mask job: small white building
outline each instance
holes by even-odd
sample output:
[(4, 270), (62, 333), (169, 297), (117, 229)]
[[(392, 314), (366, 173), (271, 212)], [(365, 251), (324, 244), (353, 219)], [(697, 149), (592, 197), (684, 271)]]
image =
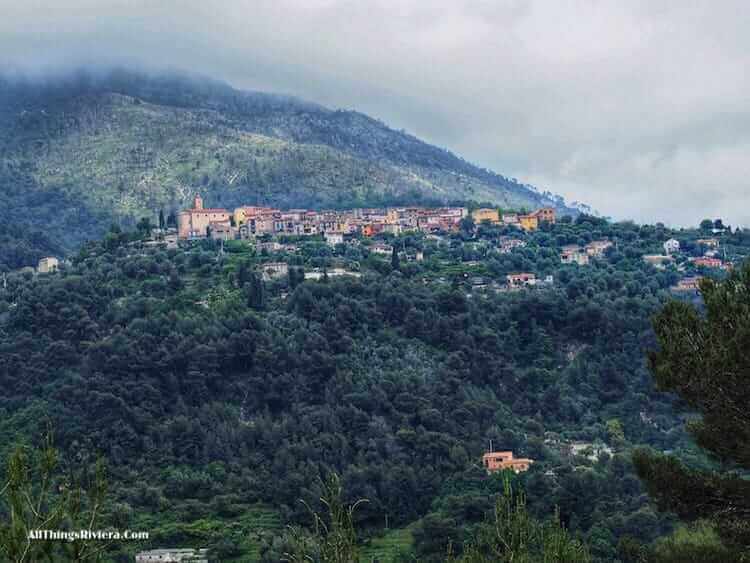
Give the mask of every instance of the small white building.
[(262, 275), (262, 279), (265, 281), (281, 278), (287, 276), (289, 271), (289, 267), (287, 263), (283, 262), (270, 262), (261, 265)]
[(588, 265), (590, 257), (586, 250), (577, 245), (567, 245), (562, 247), (560, 256), (562, 264), (577, 264), (581, 266)]
[(53, 257), (46, 257), (39, 260), (37, 268), (37, 273), (49, 273), (53, 272), (57, 270), (59, 266), (59, 262), (57, 258)]
[(671, 254), (680, 251), (680, 245), (679, 241), (673, 238), (669, 238), (663, 245), (666, 254)]
[(382, 255), (391, 255), (393, 251), (393, 246), (383, 243), (375, 243), (369, 247), (370, 251), (371, 252)]
[(344, 242), (343, 233), (335, 232), (326, 232), (324, 235), (326, 243), (331, 246), (335, 246)]

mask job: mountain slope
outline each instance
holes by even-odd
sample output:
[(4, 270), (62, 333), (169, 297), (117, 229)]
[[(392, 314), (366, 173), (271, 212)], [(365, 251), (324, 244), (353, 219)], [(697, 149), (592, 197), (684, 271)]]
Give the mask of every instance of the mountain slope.
[[(0, 81), (0, 193), (7, 200), (11, 185), (24, 184), (24, 194), (38, 193), (67, 203), (55, 207), (58, 212), (97, 218), (90, 225), (74, 220), (68, 229), (55, 223), (53, 215), (42, 219), (50, 222), (51, 235), (69, 246), (86, 237), (98, 235), (111, 218), (127, 223), (162, 208), (179, 209), (199, 190), (212, 205), (231, 206), (253, 202), (285, 206), (348, 206), (427, 201), (473, 200), (491, 202), (506, 207), (536, 207), (549, 204), (565, 210), (561, 200), (475, 166), (444, 150), (430, 145), (357, 112), (331, 110), (318, 105), (279, 95), (237, 91), (220, 82), (174, 75), (156, 77), (122, 71), (96, 75), (84, 73), (43, 82)], [(9, 221), (19, 221), (13, 214), (18, 201), (4, 201)]]

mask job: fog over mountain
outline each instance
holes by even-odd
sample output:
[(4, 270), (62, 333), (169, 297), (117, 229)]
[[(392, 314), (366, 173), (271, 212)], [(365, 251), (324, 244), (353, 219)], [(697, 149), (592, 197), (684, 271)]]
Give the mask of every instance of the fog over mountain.
[(67, 70), (84, 65), (125, 65), (151, 69), (178, 68), (226, 80), (236, 87), (292, 94), (327, 106), (357, 109), (501, 173), (586, 203), (612, 217), (693, 225), (706, 216), (723, 217), (727, 223), (748, 225), (747, 182), (750, 171), (750, 122), (745, 101), (748, 95), (748, 7), (742, 2), (655, 4), (651, 2), (479, 2), (419, 1), (350, 3), (339, 0), (224, 2), (219, 5), (193, 1), (95, 1), (91, 0), (5, 2), (0, 26), (0, 65), (5, 71), (38, 74)]

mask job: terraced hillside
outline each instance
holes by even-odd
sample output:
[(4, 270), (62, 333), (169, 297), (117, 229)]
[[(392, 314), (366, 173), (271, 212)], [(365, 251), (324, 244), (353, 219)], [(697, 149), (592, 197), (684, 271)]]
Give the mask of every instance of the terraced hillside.
[(222, 83), (173, 75), (157, 77), (119, 71), (101, 75), (80, 74), (44, 82), (0, 80), (0, 194), (3, 217), (8, 223), (44, 223), (46, 233), (69, 248), (84, 238), (99, 235), (112, 219), (128, 224), (145, 215), (154, 216), (159, 209), (176, 210), (200, 190), (210, 205), (232, 206), (243, 203), (263, 203), (284, 206), (352, 206), (402, 202), (468, 200), (492, 202), (505, 207), (536, 207), (548, 203), (562, 209), (562, 201), (464, 161), (448, 151), (430, 145), (357, 112), (336, 111), (288, 97), (237, 91)]

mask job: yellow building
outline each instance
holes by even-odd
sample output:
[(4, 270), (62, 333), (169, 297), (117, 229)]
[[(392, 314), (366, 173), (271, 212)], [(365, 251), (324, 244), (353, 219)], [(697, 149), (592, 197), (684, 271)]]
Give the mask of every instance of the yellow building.
[(472, 211), (472, 217), (475, 223), (479, 224), (484, 221), (489, 221), (494, 224), (499, 223), (500, 217), (498, 209), (488, 208), (480, 208)]
[(539, 221), (537, 215), (519, 215), (518, 218), (521, 228), (526, 231), (533, 231), (538, 229)]
[(254, 217), (259, 214), (265, 209), (261, 207), (243, 206), (244, 207), (239, 207), (234, 210), (233, 217), (235, 222), (235, 226), (239, 227), (240, 226), (246, 223), (249, 217)]

